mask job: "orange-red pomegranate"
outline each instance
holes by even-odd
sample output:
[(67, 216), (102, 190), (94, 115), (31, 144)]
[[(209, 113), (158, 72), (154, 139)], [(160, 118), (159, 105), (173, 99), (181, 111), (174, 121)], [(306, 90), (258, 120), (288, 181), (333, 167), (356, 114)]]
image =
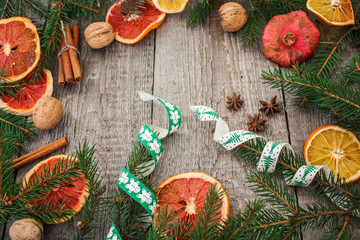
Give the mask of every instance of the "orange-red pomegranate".
[(308, 59), (316, 49), (320, 38), (320, 33), (316, 26), (310, 21), (305, 12), (301, 11), (294, 11), (287, 14), (274, 16), (269, 22), (265, 28), (262, 38), (263, 53), (266, 58), (280, 65), (280, 66), (289, 68), (296, 63), (301, 63)]

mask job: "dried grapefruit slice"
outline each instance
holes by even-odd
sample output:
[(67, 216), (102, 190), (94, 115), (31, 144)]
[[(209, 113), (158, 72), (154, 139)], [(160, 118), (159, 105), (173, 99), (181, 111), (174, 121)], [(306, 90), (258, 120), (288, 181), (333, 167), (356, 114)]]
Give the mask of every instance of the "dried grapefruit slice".
[(312, 133), (311, 133), (306, 142), (304, 148), (304, 157), (308, 165), (326, 165), (331, 169), (335, 176), (339, 176), (341, 179), (345, 178), (346, 183), (357, 181), (360, 177), (360, 143), (356, 136), (352, 132), (335, 125), (326, 125), (328, 126), (323, 126), (317, 129)]
[(53, 80), (51, 72), (49, 70), (45, 70), (37, 79), (36, 84), (29, 80), (33, 79), (32, 78), (32, 74), (30, 74), (23, 79), (22, 83), (26, 85), (21, 91), (17, 93), (15, 97), (11, 95), (0, 96), (0, 108), (4, 108), (17, 115), (27, 116), (32, 115), (35, 106), (38, 101), (41, 97), (46, 96), (51, 96), (53, 91)]
[[(179, 220), (185, 220), (192, 222), (196, 221), (197, 215), (204, 204), (207, 192), (211, 184), (216, 184), (224, 193), (222, 200), (223, 203), (219, 213), (222, 220), (226, 220), (228, 218), (230, 207), (229, 199), (221, 185), (220, 182), (211, 176), (200, 172), (188, 172), (184, 173), (178, 174), (167, 179), (158, 186), (159, 192), (158, 190), (157, 197), (158, 203), (155, 214), (155, 221), (161, 209), (165, 209), (166, 205), (168, 211), (176, 211)], [(191, 227), (194, 228), (195, 224)]]
[(32, 23), (30, 19), (23, 17), (14, 17), (0, 20), (0, 68), (6, 71), (6, 77), (11, 82), (17, 81), (28, 75), (36, 66), (40, 58), (40, 41), (36, 26)]
[(306, 5), (307, 5), (308, 10), (312, 12), (318, 16), (326, 22), (331, 25), (340, 26), (351, 25), (355, 24), (353, 10), (351, 0), (308, 0)]
[(167, 13), (178, 13), (183, 12), (189, 0), (153, 0), (154, 5), (161, 11)]
[(145, 3), (144, 8), (139, 8), (140, 15), (129, 15), (122, 10), (121, 6), (121, 2), (115, 4), (111, 6), (107, 13), (106, 20), (113, 27), (116, 34), (115, 39), (120, 42), (128, 44), (133, 44), (138, 42), (144, 37), (152, 30), (155, 29), (164, 21), (166, 14), (158, 10), (151, 1)]
[[(50, 206), (55, 206), (56, 203), (63, 203), (64, 205), (63, 210), (67, 209), (71, 209), (73, 211), (72, 215), (67, 215), (68, 219), (59, 219), (59, 221), (54, 220), (50, 222), (44, 222), (49, 224), (52, 223), (60, 223), (72, 218), (75, 214), (81, 210), (89, 194), (88, 189), (86, 185), (85, 180), (83, 176), (75, 179), (64, 186), (60, 187), (45, 195), (37, 199), (30, 200), (30, 205), (35, 206), (46, 203)], [(27, 173), (22, 182), (22, 186), (25, 187), (29, 183), (30, 183), (44, 173), (45, 169), (50, 168), (51, 173), (56, 164), (60, 161), (78, 161), (78, 160), (67, 155), (57, 155), (41, 161), (37, 164)]]

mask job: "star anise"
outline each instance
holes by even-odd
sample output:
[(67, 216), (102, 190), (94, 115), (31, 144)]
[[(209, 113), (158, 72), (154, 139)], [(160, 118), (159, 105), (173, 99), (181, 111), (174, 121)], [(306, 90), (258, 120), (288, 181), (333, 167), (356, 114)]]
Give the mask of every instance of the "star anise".
[(233, 97), (227, 96), (227, 102), (228, 106), (227, 107), (228, 109), (232, 109), (236, 111), (238, 111), (241, 107), (244, 101), (240, 99), (240, 95), (236, 95), (234, 92), (232, 96)]
[(259, 102), (264, 106), (260, 108), (259, 111), (265, 111), (265, 115), (268, 116), (269, 114), (273, 114), (277, 112), (281, 112), (282, 111), (278, 108), (279, 104), (276, 104), (276, 100), (277, 96), (276, 96), (271, 99), (270, 103), (260, 100)]
[(258, 131), (264, 131), (264, 125), (267, 120), (265, 119), (261, 119), (259, 118), (260, 114), (258, 113), (253, 116), (252, 117), (249, 113), (248, 116), (248, 120), (247, 124), (249, 127), (247, 128), (251, 131), (256, 133)]

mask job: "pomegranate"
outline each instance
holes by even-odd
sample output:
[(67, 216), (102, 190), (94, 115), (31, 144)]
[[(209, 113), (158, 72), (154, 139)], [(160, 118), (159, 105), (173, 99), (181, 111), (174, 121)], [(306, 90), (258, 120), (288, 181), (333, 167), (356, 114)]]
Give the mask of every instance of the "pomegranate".
[(301, 63), (308, 59), (316, 49), (320, 38), (320, 33), (317, 27), (310, 21), (305, 12), (301, 11), (294, 11), (287, 14), (274, 16), (269, 22), (265, 28), (263, 33), (262, 40), (263, 53), (266, 58), (278, 64), (283, 67), (290, 67), (297, 62)]

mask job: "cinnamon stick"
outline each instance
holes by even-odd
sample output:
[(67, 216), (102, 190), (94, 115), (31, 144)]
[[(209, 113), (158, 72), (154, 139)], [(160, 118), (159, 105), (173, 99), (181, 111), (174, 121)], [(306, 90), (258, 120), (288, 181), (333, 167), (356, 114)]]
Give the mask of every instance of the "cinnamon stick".
[[(73, 37), (74, 47), (79, 50), (80, 33), (80, 27), (78, 25), (74, 25), (72, 28), (72, 33)], [(77, 82), (81, 80), (82, 79), (79, 79), (75, 78), (75, 82)]]
[(74, 25), (72, 28), (72, 33), (73, 37), (74, 47), (79, 50), (79, 46), (80, 34), (80, 27), (78, 25)]
[(61, 56), (59, 59), (59, 67), (58, 72), (59, 70), (58, 77), (58, 84), (61, 88), (62, 87), (65, 85), (65, 78), (63, 65)]
[[(77, 52), (74, 49), (70, 48), (69, 47), (69, 52), (71, 65), (73, 72), (75, 80), (75, 82), (77, 82), (81, 80), (81, 74), (80, 63), (79, 61)], [(71, 26), (65, 26), (65, 30), (67, 43), (71, 46), (74, 46), (74, 41), (72, 35), (72, 31), (70, 27)]]
[(48, 144), (25, 155), (13, 160), (12, 163), (14, 168), (16, 169), (21, 167), (28, 163), (32, 162), (61, 148), (68, 145), (68, 141), (66, 137), (63, 137)]
[[(72, 83), (74, 78), (73, 73), (73, 71), (71, 65), (69, 51), (67, 50), (68, 51), (64, 51), (61, 55), (62, 62), (64, 71), (65, 79), (66, 83)], [(60, 49), (64, 49), (62, 48), (66, 46), (65, 45), (64, 37), (62, 37), (62, 43), (61, 41)]]

